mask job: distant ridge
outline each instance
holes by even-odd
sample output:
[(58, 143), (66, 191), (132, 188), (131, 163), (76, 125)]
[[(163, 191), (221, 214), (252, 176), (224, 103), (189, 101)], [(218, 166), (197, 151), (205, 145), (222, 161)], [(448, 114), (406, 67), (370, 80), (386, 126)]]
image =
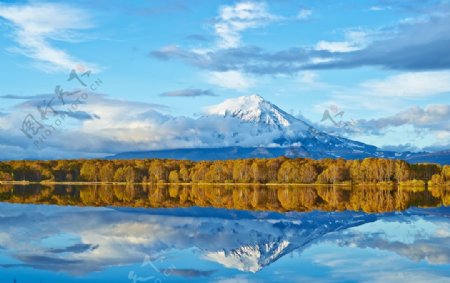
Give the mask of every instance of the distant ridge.
[(370, 156), (366, 153), (360, 152), (342, 152), (344, 151), (334, 152), (330, 151), (324, 152), (307, 152), (303, 147), (274, 148), (260, 147), (226, 147), (222, 148), (192, 148), (159, 150), (147, 151), (126, 152), (106, 157), (108, 159), (136, 159), (149, 158), (172, 159), (180, 159), (196, 161), (207, 160), (225, 160), (232, 159), (255, 158), (274, 158), (284, 156), (292, 158), (304, 157), (313, 159), (330, 158), (361, 159), (367, 157), (379, 157), (408, 160), (413, 158), (415, 153), (408, 152), (400, 153), (385, 151), (376, 151)]
[(405, 159), (407, 161), (410, 163), (438, 163), (442, 165), (450, 165), (450, 150), (446, 150), (442, 151), (427, 153), (421, 153), (415, 154)]

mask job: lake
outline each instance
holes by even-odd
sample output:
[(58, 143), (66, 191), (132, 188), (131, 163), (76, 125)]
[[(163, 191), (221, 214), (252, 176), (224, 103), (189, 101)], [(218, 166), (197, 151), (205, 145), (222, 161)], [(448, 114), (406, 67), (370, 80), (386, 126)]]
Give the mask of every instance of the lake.
[(255, 186), (162, 185), (158, 186), (83, 186), (1, 185), (0, 193), (0, 282), (22, 283), (71, 282), (323, 282), (450, 282), (450, 190), (445, 188), (421, 189), (387, 189), (367, 187)]

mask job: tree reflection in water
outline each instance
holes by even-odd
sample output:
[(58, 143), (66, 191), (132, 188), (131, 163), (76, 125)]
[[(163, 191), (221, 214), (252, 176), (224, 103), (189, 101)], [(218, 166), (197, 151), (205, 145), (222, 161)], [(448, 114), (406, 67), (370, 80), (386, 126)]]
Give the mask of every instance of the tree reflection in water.
[(0, 201), (18, 203), (52, 204), (61, 205), (94, 206), (116, 206), (166, 208), (195, 206), (247, 210), (296, 211), (310, 211), (314, 210), (335, 211), (348, 210), (370, 212), (381, 212), (400, 211), (412, 207), (434, 207), (442, 205), (450, 206), (450, 190), (446, 188), (436, 187), (418, 190), (401, 188), (383, 188), (374, 186), (360, 187), (314, 186), (296, 186), (226, 185), (132, 185), (56, 185), (52, 186), (38, 185), (0, 185)]

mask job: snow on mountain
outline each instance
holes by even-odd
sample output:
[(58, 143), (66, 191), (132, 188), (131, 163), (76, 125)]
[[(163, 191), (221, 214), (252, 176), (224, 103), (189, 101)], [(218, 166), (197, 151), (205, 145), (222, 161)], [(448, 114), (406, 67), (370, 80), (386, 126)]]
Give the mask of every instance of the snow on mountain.
[(287, 249), (290, 247), (290, 243), (284, 239), (279, 242), (275, 242), (259, 243), (255, 245), (242, 246), (230, 251), (207, 252), (204, 257), (212, 261), (217, 262), (228, 268), (234, 268), (243, 271), (256, 272), (280, 258), (285, 254), (290, 252), (295, 249)]
[(229, 99), (219, 104), (208, 107), (204, 116), (197, 120), (202, 123), (212, 123), (221, 124), (210, 132), (222, 138), (226, 141), (225, 146), (283, 146), (297, 142), (301, 139), (312, 139), (321, 133), (305, 122), (287, 113), (275, 105), (265, 100), (260, 95), (252, 95)]
[(280, 128), (287, 127), (299, 121), (276, 106), (265, 100), (260, 95), (251, 95), (249, 96), (243, 96), (232, 99), (228, 99), (221, 103), (220, 104), (209, 107), (206, 111), (208, 115), (215, 115), (227, 117), (229, 116), (238, 118), (246, 122), (262, 123), (274, 127)]
[[(313, 148), (316, 150), (333, 150), (336, 148), (344, 148), (352, 150), (364, 150), (365, 144), (330, 135), (315, 128), (303, 121), (287, 113), (275, 105), (265, 100), (260, 95), (250, 95), (226, 100), (219, 104), (207, 108), (206, 112), (206, 116), (199, 119), (204, 121), (218, 119), (224, 124), (228, 124), (227, 129), (234, 128), (229, 124), (238, 124), (242, 131), (234, 130), (231, 138), (225, 130), (220, 132), (221, 128), (217, 131), (213, 130), (214, 133), (228, 141), (227, 146), (240, 144), (244, 146), (250, 146), (245, 142), (250, 142), (263, 141), (253, 146), (262, 147), (260, 146), (274, 145), (284, 147), (289, 146), (300, 147), (307, 151)], [(249, 127), (247, 130), (242, 127)]]

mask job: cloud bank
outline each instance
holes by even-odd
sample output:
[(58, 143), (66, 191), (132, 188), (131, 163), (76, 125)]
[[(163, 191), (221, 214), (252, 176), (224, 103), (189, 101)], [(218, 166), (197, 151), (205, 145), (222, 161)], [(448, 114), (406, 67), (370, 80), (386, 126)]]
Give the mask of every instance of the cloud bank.
[[(265, 10), (259, 9), (252, 14), (251, 10), (245, 10), (244, 17), (249, 23), (245, 21), (234, 24), (225, 24), (223, 29), (216, 30), (216, 34), (225, 42), (219, 49), (213, 48), (201, 51), (193, 49), (188, 49), (173, 45), (160, 48), (151, 52), (152, 57), (163, 60), (176, 59), (202, 69), (217, 71), (240, 71), (257, 74), (292, 74), (304, 70), (355, 68), (369, 66), (406, 71), (417, 71), (442, 70), (450, 68), (450, 52), (448, 47), (450, 43), (450, 13), (448, 7), (440, 7), (444, 10), (440, 13), (431, 13), (419, 20), (402, 22), (370, 34), (360, 31), (347, 32), (344, 41), (320, 41), (314, 46), (296, 47), (275, 51), (268, 51), (258, 46), (241, 44), (238, 30), (250, 27), (257, 27), (260, 19), (268, 18), (267, 23), (275, 16), (270, 17)], [(230, 19), (236, 19), (241, 20), (240, 16), (229, 15)], [(232, 15), (233, 7), (228, 7)], [(234, 31), (230, 26), (237, 26)]]
[[(37, 158), (66, 158), (101, 157), (117, 153), (131, 151), (185, 148), (208, 148), (234, 146), (252, 147), (263, 146), (281, 146), (274, 143), (281, 137), (299, 137), (304, 130), (303, 126), (297, 129), (296, 124), (288, 129), (271, 128), (264, 124), (245, 123), (237, 118), (225, 115), (211, 115), (206, 112), (199, 118), (171, 115), (169, 106), (115, 99), (102, 94), (90, 92), (87, 99), (77, 103), (79, 97), (72, 97), (63, 101), (55, 99), (44, 117), (37, 109), (46, 101), (50, 101), (55, 95), (17, 96), (4, 96), (3, 99), (22, 100), (0, 116), (0, 148), (4, 153), (2, 157), (6, 159)], [(405, 126), (411, 126), (420, 131), (434, 134), (441, 144), (450, 142), (450, 130), (448, 122), (450, 118), (450, 106), (445, 104), (437, 104), (424, 107), (412, 107), (390, 116), (366, 120), (358, 120), (349, 130), (349, 135), (363, 133), (371, 135), (381, 135), (385, 130)], [(37, 135), (30, 138), (22, 132), (25, 118), (30, 114), (43, 125)], [(42, 136), (48, 130), (50, 131), (39, 144), (39, 149), (35, 143), (37, 138)], [(174, 96), (187, 95), (182, 91)], [(187, 92), (189, 97), (197, 92)], [(66, 105), (76, 105), (75, 110)], [(324, 125), (315, 125), (325, 130)]]

